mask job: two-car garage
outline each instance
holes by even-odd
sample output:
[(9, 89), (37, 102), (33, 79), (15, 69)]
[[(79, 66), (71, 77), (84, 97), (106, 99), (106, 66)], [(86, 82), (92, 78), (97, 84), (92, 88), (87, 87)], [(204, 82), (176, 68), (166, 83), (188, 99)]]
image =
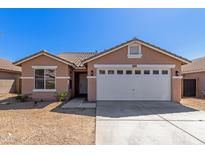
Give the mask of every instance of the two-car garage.
[(171, 69), (175, 65), (135, 65), (137, 66), (129, 65), (96, 65), (97, 71), (97, 100), (152, 100), (171, 101)]

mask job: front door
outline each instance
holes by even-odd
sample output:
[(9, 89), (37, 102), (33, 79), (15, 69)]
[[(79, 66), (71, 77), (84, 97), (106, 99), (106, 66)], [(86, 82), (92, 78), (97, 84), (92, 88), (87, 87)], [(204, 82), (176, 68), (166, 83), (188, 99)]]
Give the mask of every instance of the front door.
[(80, 73), (79, 76), (79, 94), (82, 95), (87, 94), (87, 74), (85, 73)]

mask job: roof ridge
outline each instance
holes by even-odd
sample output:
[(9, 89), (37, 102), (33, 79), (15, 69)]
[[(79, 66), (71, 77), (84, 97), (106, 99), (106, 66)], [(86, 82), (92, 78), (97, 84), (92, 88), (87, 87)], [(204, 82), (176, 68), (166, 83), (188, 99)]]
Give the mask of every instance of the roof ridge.
[[(68, 52), (61, 52), (60, 54), (64, 54), (65, 53), (65, 54), (68, 54), (71, 53), (71, 54), (97, 54), (97, 52), (91, 52), (89, 51), (89, 52), (87, 52), (85, 51), (85, 52), (70, 52), (68, 51)], [(58, 55), (60, 55), (58, 54)]]
[(2, 60), (7, 61), (12, 63), (12, 61), (8, 59), (4, 58), (0, 58), (0, 60)]
[(196, 61), (194, 62), (201, 60), (203, 60), (204, 59), (205, 61), (205, 56), (201, 57), (200, 57), (192, 60), (192, 62)]

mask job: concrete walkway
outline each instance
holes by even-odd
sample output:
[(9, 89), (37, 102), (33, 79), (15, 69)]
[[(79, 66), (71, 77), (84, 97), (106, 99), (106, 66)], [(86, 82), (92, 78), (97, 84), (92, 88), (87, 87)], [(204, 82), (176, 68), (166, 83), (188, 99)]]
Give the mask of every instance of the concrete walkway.
[(62, 104), (62, 108), (96, 108), (96, 103), (90, 103), (85, 100), (85, 98), (81, 97), (76, 97), (78, 98), (74, 98), (72, 99), (68, 102), (63, 105)]
[(96, 144), (170, 144), (205, 144), (205, 112), (196, 110), (182, 106), (182, 105), (170, 102), (128, 102), (130, 101), (116, 102), (111, 101), (109, 102), (97, 102), (96, 132)]

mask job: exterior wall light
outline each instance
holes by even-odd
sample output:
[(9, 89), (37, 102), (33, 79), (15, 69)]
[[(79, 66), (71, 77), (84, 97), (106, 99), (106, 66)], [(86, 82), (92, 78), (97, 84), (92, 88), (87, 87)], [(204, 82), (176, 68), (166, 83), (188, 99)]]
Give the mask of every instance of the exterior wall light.
[(175, 76), (179, 76), (179, 72), (177, 71), (175, 71)]
[(90, 74), (91, 74), (92, 77), (94, 74), (93, 70), (92, 69)]

